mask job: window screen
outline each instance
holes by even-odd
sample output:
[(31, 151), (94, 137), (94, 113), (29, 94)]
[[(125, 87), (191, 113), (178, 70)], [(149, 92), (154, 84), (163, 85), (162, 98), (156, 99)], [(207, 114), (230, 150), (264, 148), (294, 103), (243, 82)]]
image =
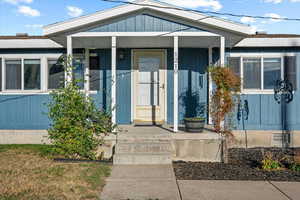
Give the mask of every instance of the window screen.
[(58, 60), (54, 60), (56, 59), (52, 60), (48, 60), (48, 89), (56, 89), (60, 88), (64, 86), (65, 79), (65, 75), (64, 68), (63, 64), (58, 62)]
[(243, 66), (244, 66), (243, 70), (243, 74), (244, 78), (243, 79), (243, 83), (244, 89), (261, 89), (261, 59), (259, 58), (244, 58), (243, 61)]
[(24, 89), (27, 90), (39, 90), (41, 87), (40, 77), (41, 65), (40, 60), (31, 60), (27, 59), (29, 60), (24, 60)]
[(285, 79), (289, 80), (293, 85), (294, 90), (296, 90), (298, 86), (297, 83), (297, 76), (296, 59), (297, 61), (296, 56), (285, 56), (284, 61), (284, 71)]
[(22, 64), (21, 60), (6, 60), (5, 63), (6, 67), (5, 68), (5, 77), (6, 75), (5, 84), (5, 88), (8, 90), (20, 90), (22, 86), (21, 85), (21, 70)]
[(281, 58), (264, 58), (264, 89), (274, 89), (275, 86), (277, 81), (280, 80), (281, 80)]
[(229, 67), (233, 70), (236, 75), (240, 77), (240, 63), (241, 65), (240, 61), (240, 57), (229, 57), (228, 59), (228, 63)]
[(100, 90), (100, 68), (99, 57), (97, 56), (92, 56), (94, 57), (90, 57), (90, 90), (95, 91), (96, 91)]

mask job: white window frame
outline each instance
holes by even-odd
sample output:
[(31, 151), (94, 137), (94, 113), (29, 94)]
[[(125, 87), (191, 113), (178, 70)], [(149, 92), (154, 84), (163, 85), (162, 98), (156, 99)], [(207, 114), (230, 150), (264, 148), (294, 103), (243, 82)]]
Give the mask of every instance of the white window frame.
[[(62, 55), (60, 54), (2, 54), (4, 55), (0, 55), (0, 57), (2, 61), (2, 91), (0, 91), (0, 94), (10, 94), (12, 95), (17, 94), (15, 95), (22, 94), (48, 94), (47, 87), (47, 78), (48, 80), (47, 71), (48, 70), (47, 63), (47, 58), (58, 58)], [(40, 89), (36, 90), (24, 90), (24, 60), (28, 60), (29, 59), (36, 60), (40, 60)], [(12, 90), (8, 90), (4, 87), (6, 87), (5, 81), (6, 83), (6, 60), (21, 60), (21, 89)]]
[[(264, 59), (267, 58), (280, 58), (281, 60), (281, 79), (284, 79), (284, 57), (287, 56), (295, 56), (295, 54), (291, 53), (231, 53), (230, 52), (229, 57), (240, 57), (240, 68), (241, 88), (241, 93), (244, 94), (274, 94), (274, 90), (272, 89), (264, 89)], [(244, 58), (259, 58), (261, 61), (261, 85), (260, 89), (245, 89), (243, 88), (244, 72)]]

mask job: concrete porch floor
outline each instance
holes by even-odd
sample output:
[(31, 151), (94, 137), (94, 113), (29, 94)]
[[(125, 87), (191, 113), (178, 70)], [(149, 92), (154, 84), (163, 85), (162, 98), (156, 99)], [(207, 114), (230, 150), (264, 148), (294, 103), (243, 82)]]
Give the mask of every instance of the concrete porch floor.
[(134, 126), (136, 125), (120, 125), (118, 126), (120, 133), (139, 134), (190, 134), (194, 135), (199, 134), (207, 134), (216, 135), (216, 133), (215, 133), (210, 125), (206, 125), (202, 133), (190, 133), (185, 131), (185, 127), (182, 125), (179, 126), (179, 131), (176, 133), (173, 132), (173, 126), (164, 124), (164, 125), (159, 126), (157, 125), (149, 126), (151, 125), (140, 125)]

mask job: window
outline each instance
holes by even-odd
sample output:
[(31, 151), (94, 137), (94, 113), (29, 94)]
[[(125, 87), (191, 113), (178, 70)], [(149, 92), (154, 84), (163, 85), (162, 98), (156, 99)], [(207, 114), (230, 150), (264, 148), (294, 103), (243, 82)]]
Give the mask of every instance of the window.
[(280, 80), (281, 80), (281, 58), (265, 58), (263, 59), (264, 63), (264, 89), (274, 89), (275, 86), (277, 81)]
[(244, 58), (243, 61), (243, 88), (246, 89), (260, 89), (261, 87), (261, 59), (259, 58)]
[(21, 59), (15, 60), (6, 60), (5, 63), (5, 89), (8, 90), (21, 90), (22, 88), (21, 72), (22, 70), (22, 61)]
[(84, 89), (84, 59), (82, 58), (75, 58), (73, 62), (74, 64), (73, 75), (73, 79), (75, 79), (75, 80), (79, 81), (78, 85), (80, 89)]
[(65, 78), (65, 76), (64, 67), (62, 63), (59, 63), (57, 59), (49, 59), (48, 62), (48, 89), (56, 89), (60, 88), (64, 86)]
[(284, 63), (285, 67), (284, 72), (284, 78), (288, 80), (289, 80), (290, 83), (292, 83), (294, 91), (295, 90), (297, 89), (297, 74), (296, 59), (297, 61), (296, 56), (285, 56), (284, 59)]
[(90, 90), (92, 91), (96, 91), (100, 90), (100, 68), (99, 57), (97, 56), (91, 56), (90, 59)]
[(24, 90), (37, 90), (41, 89), (40, 74), (41, 74), (40, 71), (41, 67), (40, 60), (31, 60), (27, 59), (29, 60), (24, 60)]
[(237, 75), (240, 76), (243, 83), (241, 88), (245, 91), (253, 92), (260, 91), (264, 91), (268, 92), (273, 91), (275, 87), (278, 80), (283, 80), (284, 78), (290, 81), (293, 85), (294, 89), (297, 87), (296, 56), (283, 56), (280, 54), (265, 54), (259, 55), (251, 54), (251, 56), (248, 54), (243, 54), (239, 58), (238, 56), (228, 57), (228, 64)]

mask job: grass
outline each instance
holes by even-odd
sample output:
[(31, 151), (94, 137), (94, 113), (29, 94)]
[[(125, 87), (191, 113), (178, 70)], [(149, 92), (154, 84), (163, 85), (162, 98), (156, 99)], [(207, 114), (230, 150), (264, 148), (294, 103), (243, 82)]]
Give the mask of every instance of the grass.
[(105, 182), (105, 178), (110, 175), (110, 166), (97, 163), (62, 163), (54, 162), (51, 158), (52, 154), (49, 154), (51, 146), (43, 145), (0, 145), (0, 200), (67, 200), (98, 199), (102, 188)]

